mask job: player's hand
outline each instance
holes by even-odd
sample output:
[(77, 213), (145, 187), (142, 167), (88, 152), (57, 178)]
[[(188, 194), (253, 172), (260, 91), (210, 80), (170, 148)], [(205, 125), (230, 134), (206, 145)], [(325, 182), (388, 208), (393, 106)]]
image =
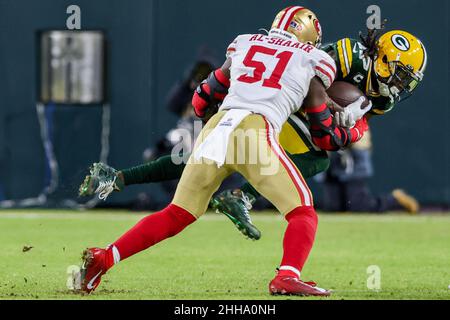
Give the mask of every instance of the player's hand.
[(212, 88), (207, 80), (215, 75), (210, 75), (207, 79), (202, 82), (196, 89), (193, 96), (192, 100), (192, 104), (194, 108), (195, 113), (199, 118), (204, 119), (211, 116), (217, 112), (218, 106), (224, 99), (228, 91), (228, 87)]
[(336, 112), (334, 115), (335, 124), (341, 127), (349, 128), (353, 128), (355, 126), (356, 122), (354, 119), (353, 115), (351, 112), (347, 112), (341, 111), (340, 112)]
[(210, 95), (210, 91), (208, 86), (207, 83), (203, 82), (196, 88), (192, 100), (192, 104), (194, 108), (195, 113), (199, 118), (203, 118), (205, 115), (206, 111), (210, 105), (211, 103)]
[(337, 125), (343, 127), (352, 128), (358, 120), (362, 118), (372, 107), (372, 103), (369, 101), (368, 105), (362, 108), (362, 106), (366, 100), (366, 97), (362, 96), (354, 102), (350, 104), (342, 111), (335, 113), (335, 120)]

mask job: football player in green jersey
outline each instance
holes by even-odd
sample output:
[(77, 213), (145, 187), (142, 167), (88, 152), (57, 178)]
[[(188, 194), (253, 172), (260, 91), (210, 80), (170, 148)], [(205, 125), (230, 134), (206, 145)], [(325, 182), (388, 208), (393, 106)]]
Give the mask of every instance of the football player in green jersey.
[(336, 81), (345, 81), (355, 85), (371, 100), (373, 107), (368, 113), (374, 115), (381, 115), (392, 110), (395, 105), (409, 97), (423, 78), (427, 62), (427, 55), (425, 47), (419, 39), (407, 32), (399, 30), (389, 31), (378, 37), (377, 30), (369, 30), (368, 35), (359, 41), (349, 38), (345, 38), (333, 43), (324, 46), (323, 50), (329, 53), (334, 59), (338, 68)]

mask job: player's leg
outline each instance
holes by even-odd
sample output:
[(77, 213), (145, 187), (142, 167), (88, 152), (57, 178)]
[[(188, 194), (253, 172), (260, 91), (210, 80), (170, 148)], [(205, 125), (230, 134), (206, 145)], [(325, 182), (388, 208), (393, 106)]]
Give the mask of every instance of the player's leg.
[[(259, 193), (248, 181), (239, 188), (230, 190), (225, 190), (219, 194), (215, 195), (211, 200), (210, 204), (212, 208), (228, 217), (243, 235), (253, 240), (257, 240), (261, 237), (261, 233), (251, 220), (250, 211), (254, 203), (260, 197)], [(297, 154), (287, 154), (304, 178), (309, 178), (327, 169), (329, 165), (329, 159), (325, 151), (318, 152), (313, 150), (305, 153)]]
[[(177, 187), (177, 189), (171, 204), (161, 211), (148, 216), (144, 218), (136, 225), (110, 246), (109, 251), (116, 250), (116, 262), (124, 259), (178, 233), (198, 218), (206, 211), (209, 200), (212, 195), (219, 187), (221, 183), (230, 173), (225, 167), (218, 168), (215, 164), (201, 162), (197, 163), (191, 155), (183, 172)], [(212, 127), (213, 129), (220, 118), (219, 116), (212, 119), (205, 127), (203, 132), (209, 132)], [(196, 144), (195, 149), (208, 135), (201, 133)]]
[[(180, 178), (185, 167), (186, 163), (181, 161), (174, 161), (171, 155), (164, 155), (152, 161), (133, 167), (120, 170), (118, 174), (122, 176), (125, 186), (137, 184), (150, 183), (155, 183), (170, 180), (178, 179)], [(190, 155), (177, 155), (178, 159), (175, 160), (181, 160), (182, 157), (187, 157)]]
[[(176, 235), (192, 223), (205, 212), (211, 195), (217, 190), (221, 183), (231, 172), (225, 167), (218, 168), (215, 164), (195, 163), (193, 157), (191, 157), (183, 172), (178, 188), (172, 203), (162, 210), (144, 218), (112, 244), (105, 249), (93, 248), (86, 250), (84, 254), (80, 288), (86, 292), (91, 292), (99, 285), (101, 276), (115, 264), (168, 238)], [(205, 127), (206, 132), (218, 122), (213, 120), (211, 123)], [(201, 135), (198, 143), (208, 135)]]
[[(259, 128), (258, 139), (258, 147), (260, 155), (257, 163), (248, 165), (237, 164), (236, 169), (267, 199), (274, 204), (285, 217), (288, 223), (283, 242), (283, 256), (278, 275), (271, 283), (270, 289), (272, 293), (328, 295), (328, 292), (299, 281), (301, 271), (308, 257), (313, 245), (318, 222), (316, 213), (314, 209), (312, 195), (300, 172), (279, 145), (276, 134), (270, 124), (263, 117), (254, 116), (246, 118), (243, 122), (243, 126)], [(264, 161), (261, 157), (261, 151), (265, 151), (266, 156)], [(236, 152), (247, 152), (244, 146), (237, 146), (244, 149)]]
[[(299, 171), (280, 146), (274, 131), (270, 124), (262, 118), (256, 120), (258, 127), (263, 128), (259, 133), (258, 144), (260, 150), (266, 150), (266, 160), (259, 159), (258, 163), (244, 166), (242, 165), (237, 165), (237, 169), (253, 186), (256, 190), (273, 204), (277, 208), (279, 212), (285, 216), (289, 223), (285, 241), (285, 249), (286, 253), (280, 269), (295, 269), (296, 274), (299, 274), (305, 262), (313, 243), (317, 222), (317, 218), (313, 206), (313, 197), (304, 179)], [(289, 232), (293, 227), (301, 237), (292, 241), (300, 244), (291, 245), (289, 240), (295, 232)], [(296, 253), (290, 254), (292, 250), (293, 247)], [(295, 256), (294, 260), (290, 256)]]
[(170, 180), (179, 179), (186, 164), (180, 160), (189, 155), (177, 155), (177, 161), (173, 161), (172, 155), (162, 156), (155, 160), (136, 166), (127, 169), (117, 170), (103, 163), (94, 163), (90, 169), (90, 174), (86, 176), (79, 188), (79, 196), (90, 196), (98, 193), (100, 199), (105, 200), (112, 191), (122, 191), (126, 186), (136, 184), (160, 182)]
[[(250, 193), (245, 192), (243, 189), (227, 189), (212, 197), (210, 203), (211, 208), (217, 212), (223, 214), (230, 219), (230, 220), (243, 235), (248, 238), (253, 240), (257, 240), (261, 237), (261, 233), (251, 220), (250, 211), (256, 198)], [(253, 189), (250, 184), (246, 183), (245, 185)], [(255, 192), (259, 195), (255, 189)]]

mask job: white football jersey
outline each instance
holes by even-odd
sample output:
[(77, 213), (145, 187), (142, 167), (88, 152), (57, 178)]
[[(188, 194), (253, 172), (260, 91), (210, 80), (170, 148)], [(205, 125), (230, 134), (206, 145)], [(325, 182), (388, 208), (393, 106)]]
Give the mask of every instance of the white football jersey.
[(296, 38), (287, 34), (276, 34), (271, 31), (269, 35), (255, 34), (240, 35), (231, 43), (227, 50), (227, 56), (232, 59), (230, 80), (231, 84), (228, 93), (219, 110), (240, 109), (248, 110), (265, 116), (278, 132), (288, 117), (302, 106), (303, 101), (309, 90), (310, 82), (313, 77), (318, 76), (327, 88), (331, 85), (334, 80), (336, 72), (336, 66), (334, 60), (326, 53), (311, 45), (298, 42)]

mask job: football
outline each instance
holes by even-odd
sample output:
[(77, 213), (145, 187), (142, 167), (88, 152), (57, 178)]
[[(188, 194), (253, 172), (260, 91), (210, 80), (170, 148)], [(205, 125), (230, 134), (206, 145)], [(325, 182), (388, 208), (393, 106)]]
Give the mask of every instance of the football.
[[(358, 99), (359, 97), (364, 96), (364, 93), (358, 88), (354, 85), (343, 81), (335, 81), (327, 91), (329, 98), (342, 107), (346, 107), (347, 106)], [(366, 101), (362, 104), (362, 108), (367, 106), (369, 102), (366, 97)]]

